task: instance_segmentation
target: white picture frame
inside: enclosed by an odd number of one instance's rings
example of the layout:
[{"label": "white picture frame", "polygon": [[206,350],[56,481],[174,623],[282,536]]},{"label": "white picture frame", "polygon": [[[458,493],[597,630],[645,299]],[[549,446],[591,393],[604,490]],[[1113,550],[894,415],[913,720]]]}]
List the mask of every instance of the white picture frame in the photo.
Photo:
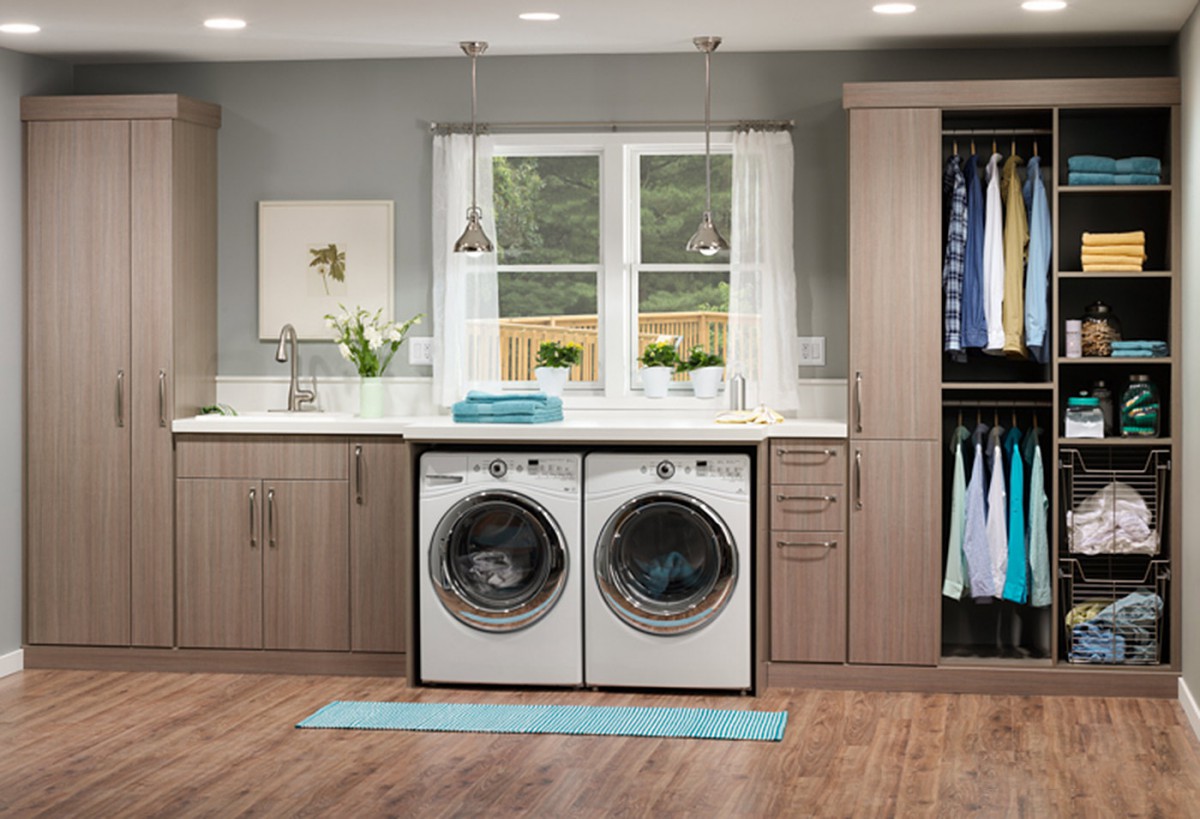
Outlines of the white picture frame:
[{"label": "white picture frame", "polygon": [[[360,306],[373,313],[382,307],[384,321],[394,320],[394,202],[390,200],[350,200],[298,201],[260,201],[258,212],[258,257],[259,339],[276,340],[284,324],[292,323],[299,339],[334,340],[323,316],[338,313],[340,304],[351,310]],[[331,258],[330,245],[338,255],[338,264],[323,263]]]}]

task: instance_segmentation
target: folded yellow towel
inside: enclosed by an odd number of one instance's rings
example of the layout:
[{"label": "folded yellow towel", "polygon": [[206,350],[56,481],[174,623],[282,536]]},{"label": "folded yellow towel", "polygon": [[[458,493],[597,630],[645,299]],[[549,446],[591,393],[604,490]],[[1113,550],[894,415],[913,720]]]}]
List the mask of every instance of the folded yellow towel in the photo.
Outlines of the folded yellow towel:
[{"label": "folded yellow towel", "polygon": [[1082,245],[1087,246],[1128,245],[1145,245],[1145,235],[1144,230],[1120,233],[1090,233],[1086,232],[1082,234]]},{"label": "folded yellow towel", "polygon": [[1142,272],[1142,266],[1139,264],[1083,264],[1083,272]]},{"label": "folded yellow towel", "polygon": [[1129,245],[1086,245],[1082,246],[1082,251],[1085,255],[1089,253],[1093,253],[1109,255],[1136,256],[1145,259],[1145,250],[1144,245],[1131,244]]},{"label": "folded yellow towel", "polygon": [[1130,255],[1088,253],[1084,252],[1081,257],[1082,264],[1136,264],[1140,266],[1145,260],[1146,256],[1142,254],[1136,256]]},{"label": "folded yellow towel", "polygon": [[715,419],[717,423],[736,424],[772,424],[779,423],[784,420],[782,416],[765,405],[761,404],[752,410],[729,411],[719,414]]}]

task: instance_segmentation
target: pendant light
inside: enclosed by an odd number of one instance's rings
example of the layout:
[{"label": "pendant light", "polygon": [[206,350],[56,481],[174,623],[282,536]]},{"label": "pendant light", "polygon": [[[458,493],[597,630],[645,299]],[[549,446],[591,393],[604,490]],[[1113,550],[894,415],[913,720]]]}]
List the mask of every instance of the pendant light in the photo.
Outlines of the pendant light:
[{"label": "pendant light", "polygon": [[478,57],[486,51],[488,43],[480,41],[465,41],[460,43],[461,50],[471,58],[471,85],[472,91],[471,114],[471,144],[472,148],[471,169],[471,179],[472,189],[471,206],[467,212],[467,227],[454,245],[454,252],[460,252],[474,256],[493,251],[494,246],[484,231],[480,221],[482,213],[477,203],[477,157],[476,146],[477,138],[476,115],[477,98],[476,85],[476,62]]},{"label": "pendant light", "polygon": [[697,49],[705,54],[705,157],[706,191],[705,209],[699,227],[686,246],[686,251],[696,251],[705,256],[712,256],[720,251],[729,249],[729,244],[720,234],[712,220],[711,178],[711,55],[721,43],[721,37],[695,37],[693,42]]}]

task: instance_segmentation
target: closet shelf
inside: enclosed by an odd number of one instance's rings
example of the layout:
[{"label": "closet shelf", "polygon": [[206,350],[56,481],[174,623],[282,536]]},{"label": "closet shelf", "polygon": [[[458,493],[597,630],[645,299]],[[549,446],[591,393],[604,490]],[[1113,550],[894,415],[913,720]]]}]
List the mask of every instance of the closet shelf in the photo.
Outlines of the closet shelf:
[{"label": "closet shelf", "polygon": [[1124,438],[1120,437],[1098,438],[1072,438],[1061,437],[1057,439],[1060,447],[1093,446],[1154,446],[1163,447],[1172,445],[1172,438],[1165,437]]},{"label": "closet shelf", "polygon": [[1063,365],[1139,366],[1144,365],[1169,365],[1174,363],[1173,358],[1169,356],[1165,357],[1092,357],[1071,358],[1061,357],[1057,358],[1057,363]]},{"label": "closet shelf", "polygon": [[947,391],[968,390],[1013,391],[1051,391],[1054,387],[1053,382],[968,382],[942,382],[942,389]]},{"label": "closet shelf", "polygon": [[1160,184],[1158,185],[1058,185],[1057,189],[1061,194],[1082,193],[1094,194],[1098,193],[1107,194],[1117,194],[1135,192],[1170,192],[1174,186],[1167,184]]},{"label": "closet shelf", "polygon": [[1056,275],[1060,278],[1083,278],[1087,279],[1098,278],[1107,278],[1120,279],[1125,278],[1134,279],[1157,278],[1169,278],[1174,274],[1170,271],[1114,272],[1107,271],[1101,272],[1090,272],[1073,270],[1071,271],[1061,271]]}]

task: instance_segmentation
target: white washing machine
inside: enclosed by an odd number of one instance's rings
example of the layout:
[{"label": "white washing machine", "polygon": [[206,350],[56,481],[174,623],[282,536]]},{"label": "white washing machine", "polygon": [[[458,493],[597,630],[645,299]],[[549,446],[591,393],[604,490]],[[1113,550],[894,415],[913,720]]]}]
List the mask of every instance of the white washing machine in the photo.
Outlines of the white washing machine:
[{"label": "white washing machine", "polygon": [[590,685],[685,688],[751,689],[751,480],[750,457],[740,454],[596,454],[589,454],[585,461],[585,682]]},{"label": "white washing machine", "polygon": [[583,683],[581,517],[581,458],[580,454],[430,453],[421,456],[419,480],[419,679],[429,682],[541,685],[579,685]]}]

